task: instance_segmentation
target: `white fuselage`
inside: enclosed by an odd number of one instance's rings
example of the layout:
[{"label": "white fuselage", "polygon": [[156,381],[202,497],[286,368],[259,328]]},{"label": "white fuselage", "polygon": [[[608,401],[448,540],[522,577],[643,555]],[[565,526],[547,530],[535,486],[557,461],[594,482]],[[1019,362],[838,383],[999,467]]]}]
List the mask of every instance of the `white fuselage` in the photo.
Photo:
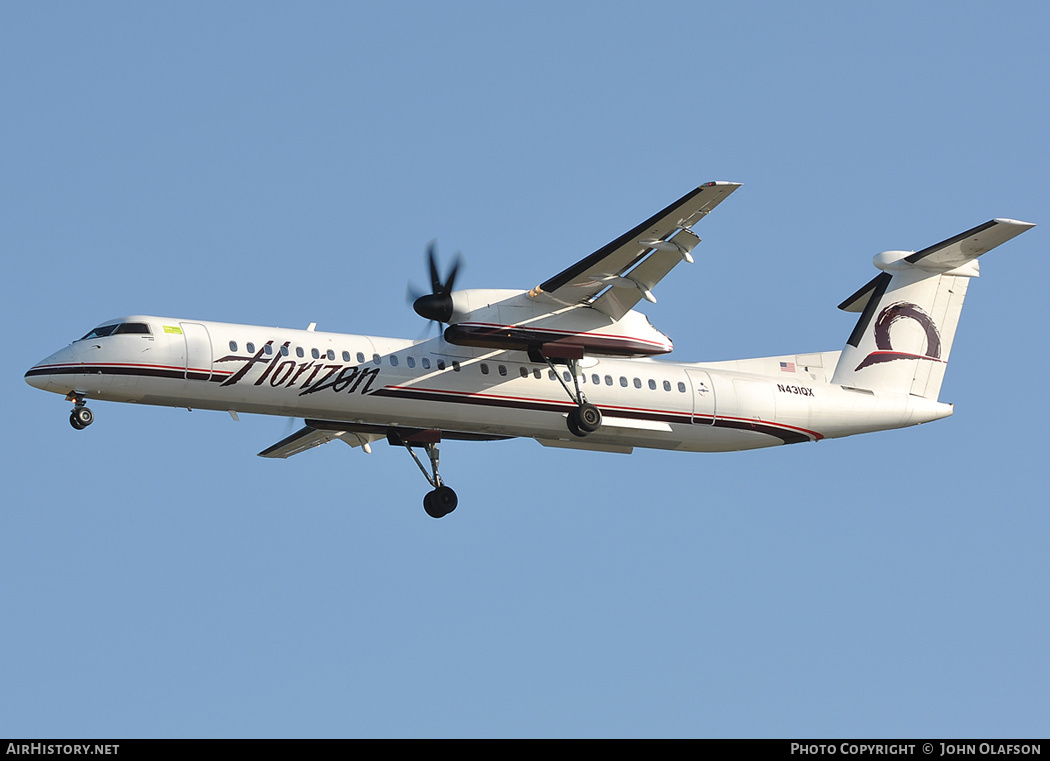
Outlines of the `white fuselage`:
[{"label": "white fuselage", "polygon": [[[26,375],[27,383],[49,391],[91,399],[283,416],[361,424],[536,439],[549,445],[620,451],[638,447],[702,451],[742,450],[915,425],[951,415],[952,406],[911,395],[848,388],[829,382],[840,352],[698,364],[649,359],[587,358],[580,362],[580,390],[603,414],[601,429],[582,440],[567,431],[566,416],[576,405],[547,365],[530,361],[527,353],[456,346],[439,337],[422,341],[136,315],[122,321],[149,325],[149,333],[128,333],[80,339],[34,366]],[[556,369],[570,389],[573,383],[565,366]]]}]

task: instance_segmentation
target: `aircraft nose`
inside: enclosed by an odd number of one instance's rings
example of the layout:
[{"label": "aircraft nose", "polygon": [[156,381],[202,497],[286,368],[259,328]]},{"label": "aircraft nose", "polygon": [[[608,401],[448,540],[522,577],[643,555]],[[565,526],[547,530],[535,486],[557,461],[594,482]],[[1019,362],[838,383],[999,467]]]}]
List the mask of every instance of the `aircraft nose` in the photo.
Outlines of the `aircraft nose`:
[{"label": "aircraft nose", "polygon": [[71,350],[67,347],[53,354],[36,364],[25,373],[25,380],[29,385],[42,390],[49,390],[55,375],[55,366],[69,361]]},{"label": "aircraft nose", "polygon": [[36,365],[28,370],[25,374],[25,380],[29,385],[42,390],[47,390],[50,383],[50,375],[46,369],[40,365]]}]

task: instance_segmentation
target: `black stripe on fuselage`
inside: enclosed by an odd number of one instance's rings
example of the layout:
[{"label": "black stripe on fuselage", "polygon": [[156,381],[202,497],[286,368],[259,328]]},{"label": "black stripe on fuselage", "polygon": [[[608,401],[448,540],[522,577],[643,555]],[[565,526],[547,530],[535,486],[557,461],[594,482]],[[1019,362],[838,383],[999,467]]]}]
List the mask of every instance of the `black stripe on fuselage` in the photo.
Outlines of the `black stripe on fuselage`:
[{"label": "black stripe on fuselage", "polygon": [[108,365],[78,365],[74,366],[44,367],[33,368],[26,372],[25,377],[56,375],[100,375],[135,376],[172,379],[179,380],[208,380],[214,382],[223,382],[230,374],[225,372],[218,373],[214,371],[210,373],[198,370],[187,370],[183,368],[150,367],[131,365],[122,366]]}]

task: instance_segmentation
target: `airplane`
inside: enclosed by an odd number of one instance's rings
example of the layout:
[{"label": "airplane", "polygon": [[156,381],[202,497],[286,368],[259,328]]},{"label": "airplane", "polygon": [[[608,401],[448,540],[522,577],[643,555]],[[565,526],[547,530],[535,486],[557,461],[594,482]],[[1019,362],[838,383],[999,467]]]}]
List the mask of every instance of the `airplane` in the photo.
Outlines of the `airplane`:
[{"label": "airplane", "polygon": [[[551,447],[629,454],[635,447],[694,452],[735,451],[836,438],[921,424],[950,416],[954,406],[937,401],[968,284],[979,275],[978,257],[1035,225],[999,217],[920,251],[886,251],[873,257],[878,274],[838,306],[860,315],[842,350],[701,363],[657,359],[673,350],[672,341],[635,308],[681,262],[690,263],[700,238],[691,229],[741,185],[708,181],[611,242],[530,290],[454,289],[460,259],[442,279],[433,243],[426,252],[432,290],[413,299],[414,312],[442,327],[438,336],[419,340],[322,332],[312,323],[305,331],[141,314],[108,320],[32,367],[24,376],[31,386],[63,395],[73,406],[69,423],[80,431],[94,422],[88,399],[224,411],[302,418],[304,427],[258,453],[266,458],[285,458],[336,439],[367,452],[381,439],[407,450],[431,486],[423,501],[426,514],[439,519],[456,509],[459,497],[439,476],[439,444],[446,440],[491,441],[525,436]],[[429,469],[414,450],[426,452]]]}]

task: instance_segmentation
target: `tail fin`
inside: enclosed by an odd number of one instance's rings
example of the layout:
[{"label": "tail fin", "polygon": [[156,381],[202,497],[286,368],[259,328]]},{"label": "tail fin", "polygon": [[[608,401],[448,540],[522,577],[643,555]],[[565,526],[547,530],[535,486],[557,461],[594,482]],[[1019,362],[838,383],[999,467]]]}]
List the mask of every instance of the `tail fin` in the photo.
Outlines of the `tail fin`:
[{"label": "tail fin", "polygon": [[970,277],[979,277],[977,257],[1035,225],[1007,219],[995,219],[919,252],[890,251],[877,255],[873,261],[882,272],[838,307],[844,310],[862,313],[840,357],[832,381],[843,386],[907,393],[934,400],[938,397]]}]

